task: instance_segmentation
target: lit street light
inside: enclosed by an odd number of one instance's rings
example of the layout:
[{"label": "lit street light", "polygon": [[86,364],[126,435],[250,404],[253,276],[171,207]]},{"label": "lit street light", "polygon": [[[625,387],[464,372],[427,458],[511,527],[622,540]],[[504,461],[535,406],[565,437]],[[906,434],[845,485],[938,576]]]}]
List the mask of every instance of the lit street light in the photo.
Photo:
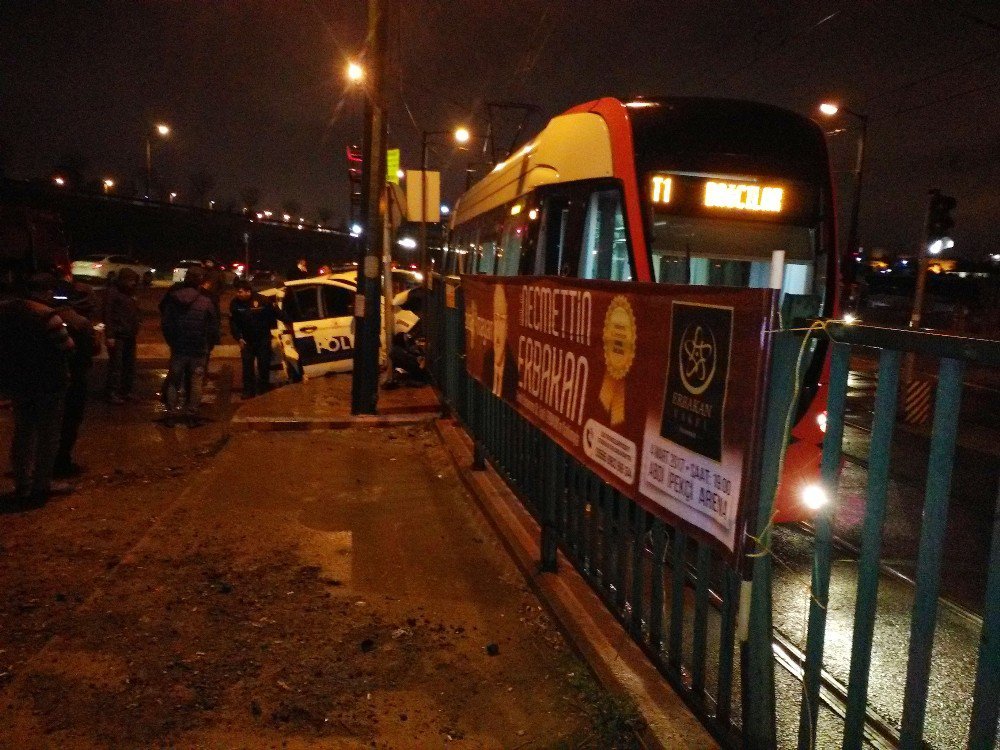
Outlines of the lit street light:
[{"label": "lit street light", "polygon": [[64,178],[60,176],[55,176],[53,179],[54,184],[60,187],[65,186],[66,182]]},{"label": "lit street light", "polygon": [[[149,200],[151,189],[151,140],[148,133],[145,140],[146,152],[146,191],[145,198]],[[161,123],[155,124],[155,131],[161,138],[165,138],[171,134],[171,128],[167,124]]]},{"label": "lit street light", "polygon": [[115,181],[110,178],[106,178],[102,181],[103,191],[106,195],[113,189],[115,185]]},{"label": "lit street light", "polygon": [[467,143],[472,136],[466,127],[458,127],[452,131],[423,131],[422,136],[421,161],[421,192],[420,233],[420,258],[421,270],[425,279],[425,283],[429,283],[430,277],[430,270],[428,266],[427,237],[427,215],[428,211],[427,182],[426,176],[427,166],[428,139],[433,136],[444,135],[451,135],[457,144]]},{"label": "lit street light", "polygon": [[363,80],[365,76],[364,68],[356,62],[352,61],[348,64],[346,73],[348,80],[353,83],[357,83]]},{"label": "lit street light", "polygon": [[178,194],[175,192],[170,192],[169,195],[169,203],[173,203]]},{"label": "lit street light", "polygon": [[858,242],[858,230],[863,178],[865,163],[865,149],[867,133],[868,116],[831,102],[825,102],[819,105],[819,111],[826,116],[832,117],[841,112],[857,119],[860,124],[856,164],[855,169],[856,181],[851,211],[846,248],[842,265],[843,270],[851,274],[852,278],[844,281],[853,281],[854,264],[848,262],[851,256],[859,251]]}]

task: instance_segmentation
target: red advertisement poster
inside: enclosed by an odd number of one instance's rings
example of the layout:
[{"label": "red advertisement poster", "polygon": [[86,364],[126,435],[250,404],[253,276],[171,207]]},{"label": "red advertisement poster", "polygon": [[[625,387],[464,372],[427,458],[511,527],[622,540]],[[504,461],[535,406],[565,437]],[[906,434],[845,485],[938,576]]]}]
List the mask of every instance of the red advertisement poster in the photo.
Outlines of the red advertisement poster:
[{"label": "red advertisement poster", "polygon": [[496,396],[503,399],[605,481],[652,512],[733,554],[739,553],[744,517],[757,481],[749,474],[759,447],[767,353],[766,343],[776,299],[772,290],[620,283],[544,277],[498,277],[464,276],[462,281],[465,295],[466,358],[468,373]]}]

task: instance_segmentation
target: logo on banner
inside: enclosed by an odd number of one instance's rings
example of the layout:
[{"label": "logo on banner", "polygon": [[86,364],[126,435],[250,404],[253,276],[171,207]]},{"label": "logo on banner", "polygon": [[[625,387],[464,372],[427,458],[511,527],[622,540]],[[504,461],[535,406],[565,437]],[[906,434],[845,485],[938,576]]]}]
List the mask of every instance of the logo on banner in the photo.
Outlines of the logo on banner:
[{"label": "logo on banner", "polygon": [[723,440],[723,417],[730,360],[733,318],[733,308],[674,301],[673,306],[670,356],[661,426],[661,436],[716,462],[721,461]]},{"label": "logo on banner", "polygon": [[618,295],[612,299],[605,317],[603,332],[603,348],[605,364],[605,375],[599,395],[599,400],[609,414],[609,419],[612,426],[620,424],[625,421],[625,388],[624,381],[635,359],[637,336],[635,317],[628,299],[624,296]]}]

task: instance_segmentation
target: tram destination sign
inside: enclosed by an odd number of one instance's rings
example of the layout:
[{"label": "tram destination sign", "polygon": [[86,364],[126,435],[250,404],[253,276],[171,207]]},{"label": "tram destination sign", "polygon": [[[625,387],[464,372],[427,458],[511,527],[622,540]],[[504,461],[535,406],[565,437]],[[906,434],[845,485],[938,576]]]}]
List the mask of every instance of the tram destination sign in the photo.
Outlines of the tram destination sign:
[{"label": "tram destination sign", "polygon": [[746,514],[756,506],[756,478],[750,475],[759,446],[767,355],[766,332],[772,328],[776,294],[771,290],[634,284],[541,277],[507,278],[464,276],[467,370],[488,390],[505,401],[605,481],[653,513],[732,554],[740,555]]}]

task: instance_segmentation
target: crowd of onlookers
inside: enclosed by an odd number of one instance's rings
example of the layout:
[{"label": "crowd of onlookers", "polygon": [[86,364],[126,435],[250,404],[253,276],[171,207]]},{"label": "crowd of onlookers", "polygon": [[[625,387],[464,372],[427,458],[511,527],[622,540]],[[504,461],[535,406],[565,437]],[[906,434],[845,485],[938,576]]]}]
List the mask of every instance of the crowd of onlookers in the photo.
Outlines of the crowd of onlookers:
[{"label": "crowd of onlookers", "polygon": [[[73,491],[68,481],[85,471],[73,458],[73,451],[84,416],[94,358],[101,352],[102,340],[108,354],[107,373],[102,392],[111,405],[135,400],[137,342],[142,318],[137,297],[141,278],[125,268],[100,294],[60,270],[32,274],[0,269],[0,398],[9,400],[14,424],[10,461],[15,490],[9,501],[27,507],[43,503],[49,496]],[[201,425],[200,407],[210,353],[221,337],[220,277],[210,269],[196,267],[189,269],[185,278],[165,292],[159,304],[161,329],[171,354],[161,396],[166,408],[161,423],[170,428],[182,421],[191,426]],[[268,389],[271,360],[271,330],[283,316],[271,299],[253,292],[248,282],[238,281],[230,308],[230,328],[243,356],[243,397],[251,397]]]}]

